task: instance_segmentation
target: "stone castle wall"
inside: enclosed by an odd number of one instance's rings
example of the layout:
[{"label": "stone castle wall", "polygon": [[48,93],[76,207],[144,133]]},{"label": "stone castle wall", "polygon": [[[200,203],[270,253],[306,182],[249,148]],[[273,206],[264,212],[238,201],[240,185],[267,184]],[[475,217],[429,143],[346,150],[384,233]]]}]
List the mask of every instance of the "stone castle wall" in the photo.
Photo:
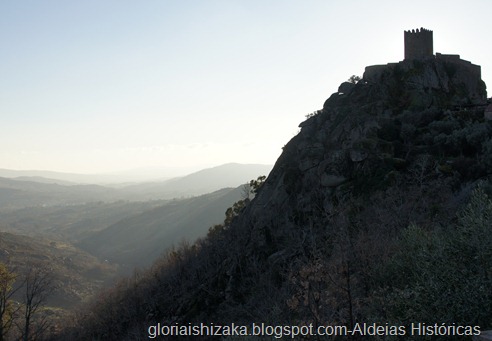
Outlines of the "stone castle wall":
[{"label": "stone castle wall", "polygon": [[466,68],[470,74],[472,74],[476,77],[480,79],[481,79],[481,67],[478,65],[472,64],[471,62],[464,60],[460,58],[460,55],[455,55],[436,53],[436,59],[444,61],[448,63],[453,63],[458,65],[463,68]]}]

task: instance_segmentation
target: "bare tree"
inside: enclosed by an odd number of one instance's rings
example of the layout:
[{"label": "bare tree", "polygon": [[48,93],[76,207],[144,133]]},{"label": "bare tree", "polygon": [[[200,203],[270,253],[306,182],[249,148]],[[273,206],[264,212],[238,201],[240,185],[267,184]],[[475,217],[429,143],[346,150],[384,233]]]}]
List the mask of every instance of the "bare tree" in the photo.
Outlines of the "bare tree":
[{"label": "bare tree", "polygon": [[11,300],[12,297],[18,289],[13,287],[13,285],[17,277],[17,275],[9,270],[3,263],[0,263],[0,341],[6,340],[7,335],[12,327],[15,315],[16,309],[13,302]]},{"label": "bare tree", "polygon": [[53,282],[52,272],[46,268],[31,266],[26,274],[22,288],[23,288],[24,302],[24,311],[22,320],[19,327],[23,341],[36,340],[47,330],[49,323],[46,315],[39,314],[48,297],[51,295],[54,289]]}]

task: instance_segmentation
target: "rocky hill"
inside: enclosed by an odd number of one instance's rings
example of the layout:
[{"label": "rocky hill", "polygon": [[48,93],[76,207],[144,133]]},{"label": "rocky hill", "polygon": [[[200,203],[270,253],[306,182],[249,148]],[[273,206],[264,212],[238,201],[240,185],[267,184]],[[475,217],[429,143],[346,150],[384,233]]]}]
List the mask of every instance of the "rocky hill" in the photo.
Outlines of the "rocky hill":
[{"label": "rocky hill", "polygon": [[476,79],[476,84],[469,84],[469,78],[474,78],[461,65],[434,58],[423,60],[413,60],[382,66],[368,67],[363,77],[357,84],[345,83],[324,104],[322,111],[300,124],[301,130],[285,147],[263,189],[252,208],[252,214],[256,214],[262,202],[277,210],[290,201],[289,208],[301,212],[311,212],[316,208],[312,205],[323,198],[322,208],[327,209],[333,205],[333,195],[344,191],[355,195],[369,194],[375,190],[390,186],[422,164],[425,158],[428,167],[435,166],[435,172],[427,175],[437,177],[445,174],[469,180],[487,175],[486,165],[490,164],[489,153],[483,153],[489,149],[490,124],[483,119],[486,100],[485,84],[480,79]]},{"label": "rocky hill", "polygon": [[[458,325],[488,329],[492,324],[492,232],[492,208],[489,177],[492,164],[492,124],[483,117],[487,102],[484,84],[474,68],[462,61],[438,56],[367,68],[360,82],[344,83],[324,104],[323,109],[302,123],[300,133],[287,144],[273,169],[253,200],[237,211],[238,215],[211,230],[207,237],[190,246],[183,246],[157,261],[151,269],[105,295],[104,302],[99,301],[92,306],[90,315],[65,330],[62,336],[111,340],[147,339],[148,325],[168,325],[194,323],[237,324],[266,323],[270,325],[338,325],[353,328],[358,322],[399,327],[393,333],[405,339],[420,339],[410,333],[410,323]],[[450,332],[441,339],[463,338]],[[356,334],[351,339],[372,339],[367,335]],[[109,314],[114,306],[125,307]]]}]

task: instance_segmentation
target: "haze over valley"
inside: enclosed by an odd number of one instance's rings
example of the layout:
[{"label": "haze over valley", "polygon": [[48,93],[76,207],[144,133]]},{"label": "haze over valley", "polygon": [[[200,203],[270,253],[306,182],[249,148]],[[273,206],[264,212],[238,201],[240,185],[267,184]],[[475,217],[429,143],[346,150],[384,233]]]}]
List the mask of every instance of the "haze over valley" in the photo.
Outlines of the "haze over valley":
[{"label": "haze over valley", "polygon": [[34,263],[51,268],[58,287],[65,288],[51,297],[48,302],[51,306],[71,309],[88,299],[105,285],[109,285],[119,276],[130,273],[136,268],[147,267],[168,249],[185,241],[191,243],[196,239],[206,235],[210,227],[224,221],[226,209],[245,196],[246,184],[260,174],[268,174],[272,165],[226,164],[168,180],[136,183],[112,183],[108,186],[87,183],[91,178],[96,179],[101,177],[37,171],[0,170],[0,187],[0,261],[10,265],[21,273]]}]

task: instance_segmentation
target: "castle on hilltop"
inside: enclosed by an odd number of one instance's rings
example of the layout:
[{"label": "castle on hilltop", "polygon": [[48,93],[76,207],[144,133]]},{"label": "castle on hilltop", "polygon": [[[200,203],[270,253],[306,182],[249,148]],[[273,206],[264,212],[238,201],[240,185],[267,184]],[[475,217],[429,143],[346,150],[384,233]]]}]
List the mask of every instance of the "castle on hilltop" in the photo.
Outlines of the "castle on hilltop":
[{"label": "castle on hilltop", "polygon": [[404,31],[404,60],[396,63],[391,63],[384,65],[377,65],[367,66],[363,75],[363,84],[381,84],[387,82],[388,75],[399,75],[394,86],[404,85],[409,87],[409,92],[420,93],[415,99],[423,98],[432,93],[440,93],[441,95],[432,96],[428,98],[448,98],[447,105],[482,105],[487,102],[485,83],[481,80],[481,67],[461,58],[456,54],[448,54],[434,53],[433,42],[433,31],[423,28]]},{"label": "castle on hilltop", "polygon": [[420,29],[404,31],[404,44],[405,48],[404,59],[419,59],[433,56],[433,31],[422,28]]},{"label": "castle on hilltop", "polygon": [[481,67],[465,60],[461,59],[459,55],[444,54],[438,53],[434,56],[433,51],[433,31],[423,28],[404,31],[404,60],[415,60],[429,58],[433,58],[451,63],[458,67],[464,68],[477,79],[481,79]]}]

